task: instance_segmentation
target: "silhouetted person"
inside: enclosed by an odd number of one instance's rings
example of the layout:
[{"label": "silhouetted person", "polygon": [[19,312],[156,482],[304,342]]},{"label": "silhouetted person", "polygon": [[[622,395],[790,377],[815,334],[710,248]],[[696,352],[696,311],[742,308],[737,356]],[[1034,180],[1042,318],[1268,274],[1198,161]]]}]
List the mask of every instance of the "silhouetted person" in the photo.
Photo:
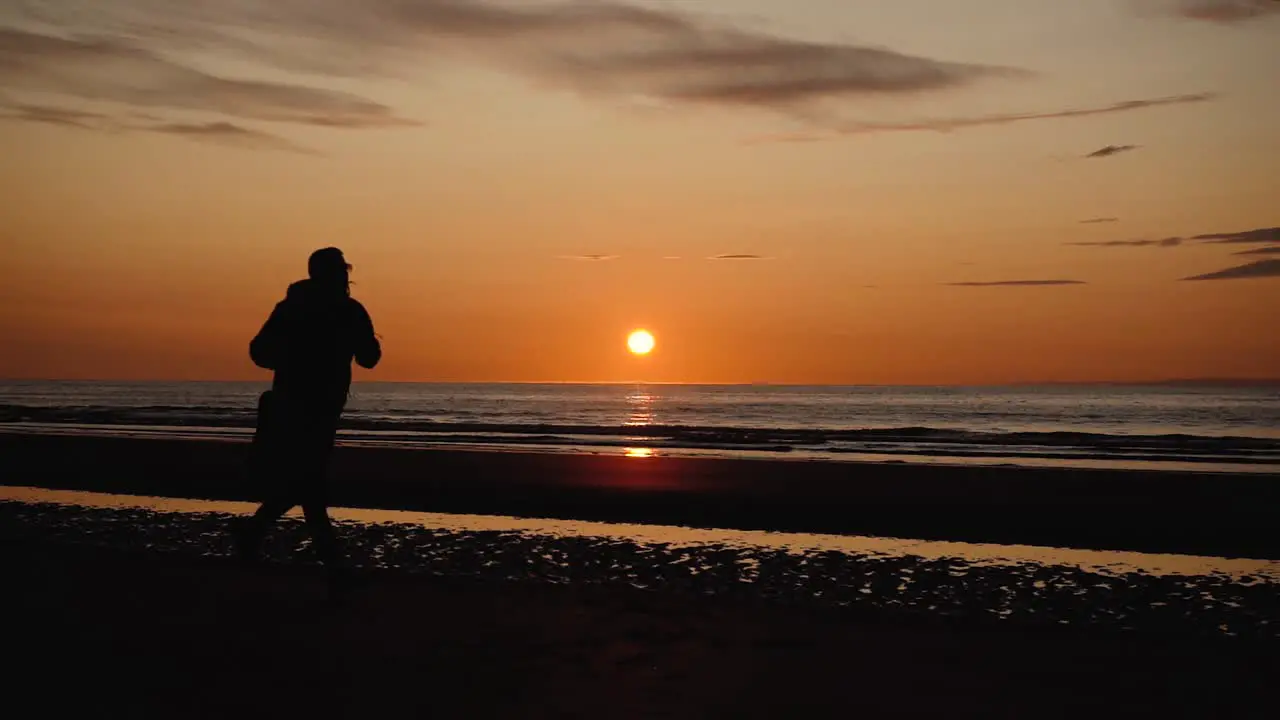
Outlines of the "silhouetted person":
[{"label": "silhouetted person", "polygon": [[275,371],[271,390],[261,396],[251,464],[255,479],[264,492],[263,504],[236,532],[237,552],[244,558],[255,557],[269,526],[295,505],[301,505],[316,550],[333,581],[339,579],[343,559],[327,513],[329,481],[325,473],[334,444],[337,425],[349,394],[352,359],[365,368],[374,368],[382,354],[370,317],[362,304],[350,296],[349,265],[339,249],[330,247],[314,251],[308,262],[309,278],[293,283],[250,344],[250,355],[255,365]]}]

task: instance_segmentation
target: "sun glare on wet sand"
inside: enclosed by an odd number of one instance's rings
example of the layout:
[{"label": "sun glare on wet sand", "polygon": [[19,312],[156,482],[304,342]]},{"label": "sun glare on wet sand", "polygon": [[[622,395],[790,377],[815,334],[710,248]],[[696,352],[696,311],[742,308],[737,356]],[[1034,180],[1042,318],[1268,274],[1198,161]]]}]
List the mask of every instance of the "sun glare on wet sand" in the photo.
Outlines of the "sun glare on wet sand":
[{"label": "sun glare on wet sand", "polygon": [[649,332],[645,330],[635,330],[627,337],[627,345],[630,352],[636,355],[645,355],[652,351],[655,345],[655,340],[653,335]]}]

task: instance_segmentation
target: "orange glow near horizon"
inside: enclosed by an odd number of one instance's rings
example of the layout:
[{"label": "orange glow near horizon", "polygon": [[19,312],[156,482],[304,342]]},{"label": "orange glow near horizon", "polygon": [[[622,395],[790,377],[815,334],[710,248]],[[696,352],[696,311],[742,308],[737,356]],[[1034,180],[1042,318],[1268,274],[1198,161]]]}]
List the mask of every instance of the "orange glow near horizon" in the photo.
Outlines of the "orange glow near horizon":
[{"label": "orange glow near horizon", "polygon": [[[0,31],[20,40],[0,48],[0,244],[0,378],[262,380],[268,376],[248,359],[247,344],[316,248],[337,245],[355,266],[353,294],[368,308],[385,347],[383,363],[356,381],[753,383],[946,385],[1276,377],[1280,372],[1280,233],[1274,189],[1279,179],[1280,115],[1273,70],[1280,62],[1276,12],[1216,23],[1171,11],[1158,17],[1106,3],[976,0],[963,3],[851,3],[706,0],[676,11],[652,0],[601,3],[645,12],[559,13],[480,2],[461,19],[423,14],[412,33],[392,32],[361,3],[345,3],[323,19],[252,0],[205,15],[121,0],[87,11],[24,19],[22,7],[0,11]],[[641,327],[659,332],[661,348],[637,336],[620,347],[623,332]]]}]

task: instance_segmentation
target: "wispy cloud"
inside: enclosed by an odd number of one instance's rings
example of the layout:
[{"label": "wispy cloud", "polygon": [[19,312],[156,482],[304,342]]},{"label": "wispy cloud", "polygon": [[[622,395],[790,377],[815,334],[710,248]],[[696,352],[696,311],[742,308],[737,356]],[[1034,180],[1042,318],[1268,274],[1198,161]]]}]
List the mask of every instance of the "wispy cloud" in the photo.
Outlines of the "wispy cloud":
[{"label": "wispy cloud", "polygon": [[1107,145],[1084,156],[1086,158],[1103,158],[1130,151],[1137,149],[1140,146],[1134,145]]},{"label": "wispy cloud", "polygon": [[1274,0],[1180,0],[1173,9],[1176,14],[1189,19],[1225,23],[1234,23],[1280,13],[1280,1]]},{"label": "wispy cloud", "polygon": [[708,260],[736,260],[740,261],[763,260],[772,259],[765,256],[754,254],[722,254],[709,257]]},{"label": "wispy cloud", "polygon": [[1196,93],[1172,96],[1123,101],[1101,106],[1050,111],[983,115],[970,117],[929,119],[909,122],[844,122],[831,131],[798,132],[756,136],[745,140],[749,144],[814,142],[833,139],[848,135],[895,132],[947,132],[976,127],[1000,125],[1031,121],[1078,118],[1135,111],[1158,107],[1207,102],[1218,98],[1216,93]]},{"label": "wispy cloud", "polygon": [[946,283],[946,285],[957,287],[1011,287],[1034,286],[1057,286],[1080,285],[1087,284],[1083,281],[1064,279],[1039,279],[1035,280],[1017,280],[982,282],[960,282]]},{"label": "wispy cloud", "polygon": [[1096,218],[1092,218],[1078,221],[1081,224],[1093,224],[1112,223],[1119,222],[1119,218],[1113,217],[1100,217]]},{"label": "wispy cloud", "polygon": [[742,139],[741,144],[746,145],[802,144],[816,143],[831,140],[841,136],[837,133],[812,131],[800,131],[796,132],[774,133],[755,135]]},{"label": "wispy cloud", "polygon": [[135,107],[203,111],[250,119],[291,122],[330,127],[377,127],[413,124],[396,116],[389,107],[348,93],[282,82],[230,78],[196,69],[124,40],[108,37],[60,37],[0,26],[0,84],[9,90],[51,93],[91,101],[106,101]]},{"label": "wispy cloud", "polygon": [[1184,278],[1185,281],[1216,280],[1251,279],[1275,277],[1280,277],[1280,259],[1265,259],[1215,272]]},{"label": "wispy cloud", "polygon": [[1066,245],[1092,247],[1160,247],[1164,248],[1177,247],[1183,243],[1184,239],[1180,237],[1169,237],[1164,239],[1154,240],[1141,239],[1137,240],[1121,240],[1065,243]]},{"label": "wispy cloud", "polygon": [[151,132],[174,135],[200,141],[234,145],[247,148],[277,150],[317,156],[317,152],[272,134],[248,128],[225,121],[204,123],[170,123],[139,128]]},{"label": "wispy cloud", "polygon": [[570,255],[560,256],[560,259],[579,261],[596,262],[610,261],[621,257],[617,255],[601,254],[581,254],[579,255]]},{"label": "wispy cloud", "polygon": [[38,123],[96,131],[153,133],[177,136],[199,141],[220,143],[253,149],[277,150],[312,155],[319,153],[270,133],[225,121],[194,123],[173,122],[169,123],[157,122],[156,118],[145,113],[128,114],[118,117],[98,112],[47,105],[23,103],[6,103],[5,98],[0,98],[0,120]]},{"label": "wispy cloud", "polygon": [[[1271,227],[1243,231],[1202,234],[1189,237],[1168,237],[1161,239],[1134,239],[1099,241],[1082,241],[1063,243],[1070,246],[1115,248],[1116,247],[1152,247],[1171,248],[1191,244],[1280,244],[1280,227]],[[1264,248],[1259,251],[1253,251],[1239,254],[1269,254],[1275,250],[1268,248]]]},{"label": "wispy cloud", "polygon": [[1280,254],[1280,246],[1273,246],[1271,247],[1264,247],[1233,253],[1233,255],[1263,255]]},{"label": "wispy cloud", "polygon": [[[653,97],[669,102],[769,108],[811,116],[824,104],[858,97],[926,93],[961,87],[986,78],[1028,76],[1018,69],[923,57],[866,45],[793,39],[687,13],[605,0],[530,4],[501,3],[490,0],[365,0],[361,2],[231,2],[176,5],[162,0],[123,1],[70,8],[43,8],[42,20],[99,29],[177,47],[183,38],[292,68],[325,68],[328,74],[366,71],[379,65],[367,59],[401,53],[446,53],[501,65],[504,69],[592,94]],[[344,69],[335,58],[347,58],[351,65]]]},{"label": "wispy cloud", "polygon": [[1269,227],[1237,232],[1219,233],[1197,235],[1192,239],[1214,243],[1241,244],[1261,244],[1280,243],[1280,227]]},{"label": "wispy cloud", "polygon": [[[804,40],[744,27],[722,19],[611,0],[569,1],[519,4],[486,0],[295,0],[183,3],[166,0],[120,0],[98,3],[32,3],[21,7],[33,22],[86,34],[73,37],[38,34],[16,28],[0,29],[0,84],[141,106],[211,111],[242,119],[279,120],[336,127],[382,127],[409,123],[385,105],[351,94],[305,84],[223,77],[178,60],[187,51],[230,53],[288,70],[327,76],[392,75],[438,56],[486,63],[539,82],[567,87],[586,95],[649,99],[668,104],[760,109],[787,114],[836,137],[864,133],[955,130],[1028,121],[1083,117],[1210,100],[1209,93],[1129,100],[1104,106],[897,122],[852,119],[859,100],[874,97],[905,97],[962,89],[980,82],[1030,77],[1026,70],[910,54],[872,45]],[[764,141],[809,139],[798,134]]]},{"label": "wispy cloud", "polygon": [[118,125],[111,117],[100,113],[53,106],[24,103],[6,103],[4,98],[0,98],[0,119],[53,125],[91,130],[115,129]]}]

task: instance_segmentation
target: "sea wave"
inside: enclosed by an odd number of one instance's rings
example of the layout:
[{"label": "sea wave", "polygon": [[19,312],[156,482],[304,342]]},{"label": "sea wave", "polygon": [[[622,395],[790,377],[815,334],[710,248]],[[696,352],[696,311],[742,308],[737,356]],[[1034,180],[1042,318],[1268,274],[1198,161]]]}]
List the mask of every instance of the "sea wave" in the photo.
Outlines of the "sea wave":
[{"label": "sea wave", "polygon": [[[671,424],[595,424],[528,422],[449,421],[355,412],[344,418],[342,438],[348,441],[411,446],[432,444],[578,448],[643,446],[654,449],[817,454],[827,456],[860,455],[1079,460],[1112,459],[1190,463],[1280,465],[1280,439],[1234,435],[1166,434],[1117,434],[1077,431],[985,431],[929,426],[797,429]],[[0,424],[31,429],[40,427],[146,429],[216,434],[219,429],[236,429],[241,435],[255,424],[255,409],[244,407],[188,407],[165,405],[134,407],[0,405]]]}]

